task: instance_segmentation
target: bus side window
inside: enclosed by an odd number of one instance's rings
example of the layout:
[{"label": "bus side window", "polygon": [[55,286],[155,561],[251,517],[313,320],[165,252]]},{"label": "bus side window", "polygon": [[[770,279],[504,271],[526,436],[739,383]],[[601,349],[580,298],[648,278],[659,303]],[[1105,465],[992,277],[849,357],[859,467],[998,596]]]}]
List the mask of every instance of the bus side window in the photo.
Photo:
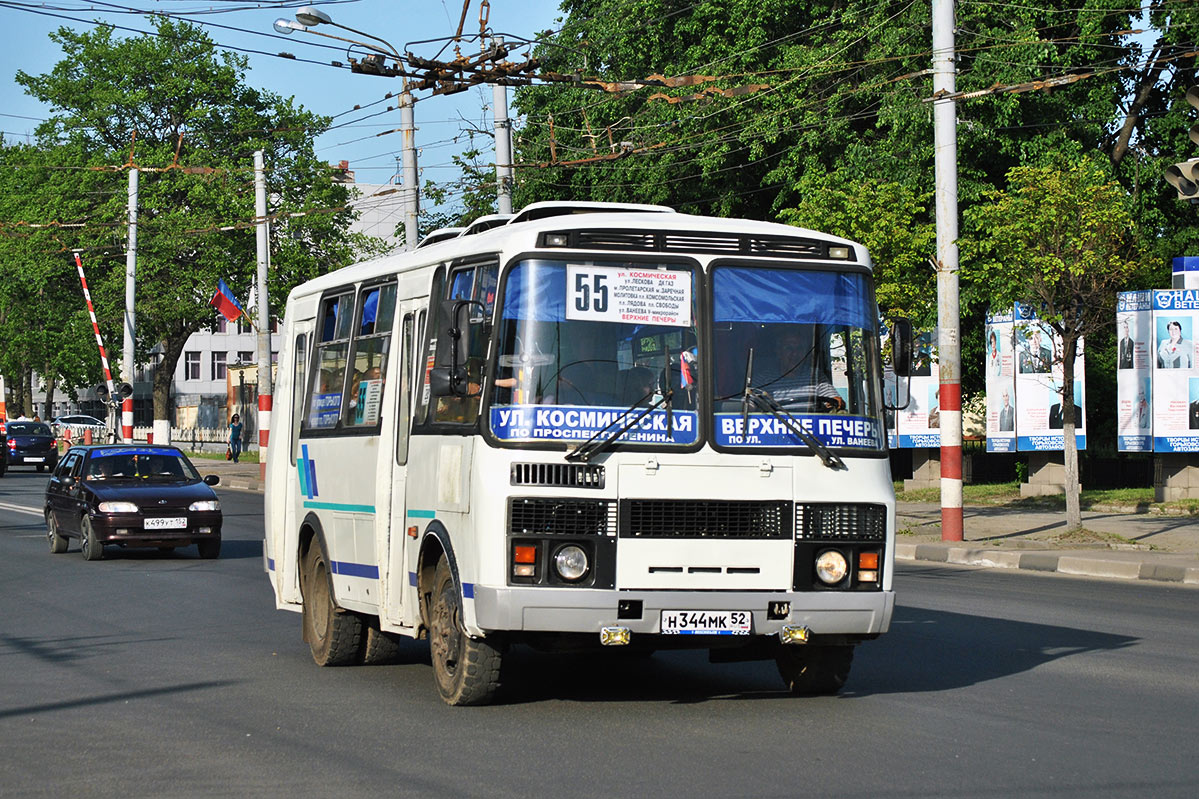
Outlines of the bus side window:
[{"label": "bus side window", "polygon": [[401,382],[398,409],[396,449],[396,463],[403,466],[407,460],[409,435],[411,420],[412,360],[412,354],[414,327],[414,315],[409,313],[404,316],[402,324],[402,338],[400,350],[401,363],[397,372]]},{"label": "bus side window", "polygon": [[346,398],[343,407],[342,423],[344,427],[375,427],[379,424],[385,381],[386,363],[390,348],[391,335],[395,312],[397,284],[388,284],[363,288],[360,304],[361,315],[352,346],[350,381],[346,388]]},{"label": "bus side window", "polygon": [[349,292],[324,299],[318,322],[320,338],[315,346],[315,363],[307,399],[307,413],[304,419],[304,429],[332,429],[336,427],[341,415],[346,368],[349,360],[350,335],[353,317],[354,294]]},{"label": "bus side window", "polygon": [[[423,352],[418,354],[413,366],[420,370],[419,389],[416,405],[415,424],[420,425],[427,421],[430,398],[430,371],[433,364],[437,343],[437,329],[435,324],[428,324],[428,311],[422,311],[418,348],[423,346]],[[445,288],[445,271],[439,268],[434,277],[430,297],[430,302],[434,308],[441,302]],[[435,309],[433,318],[434,323],[437,317]]]},{"label": "bus side window", "polygon": [[[466,359],[467,379],[470,392],[468,396],[437,397],[435,404],[434,422],[467,424],[472,425],[477,421],[482,395],[483,367],[487,354],[488,339],[484,335],[484,327],[480,324],[466,325]],[[452,273],[448,300],[470,300],[480,303],[486,311],[494,302],[494,288],[498,271],[498,263],[493,262],[459,269]],[[446,308],[440,303],[434,303],[433,309],[436,326],[433,330],[441,330],[449,321],[440,317]],[[463,310],[463,318],[479,316],[479,305]],[[430,353],[435,354],[436,350],[431,348]]]},{"label": "bus side window", "polygon": [[296,336],[294,358],[294,367],[292,383],[292,397],[290,441],[290,462],[295,465],[299,448],[298,443],[303,420],[303,415],[308,357],[307,350],[307,337],[304,333]]}]

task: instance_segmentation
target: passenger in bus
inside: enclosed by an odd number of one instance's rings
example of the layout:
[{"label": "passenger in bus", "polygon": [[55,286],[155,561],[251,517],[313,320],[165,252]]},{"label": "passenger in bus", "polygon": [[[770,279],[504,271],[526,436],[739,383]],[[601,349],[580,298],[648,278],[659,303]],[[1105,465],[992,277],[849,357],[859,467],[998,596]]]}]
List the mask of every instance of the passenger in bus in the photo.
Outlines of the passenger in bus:
[{"label": "passenger in bus", "polygon": [[754,384],[768,392],[779,405],[789,410],[828,412],[844,410],[845,404],[831,381],[826,368],[820,363],[815,330],[809,325],[781,325],[774,329],[774,361],[754,376]]},{"label": "passenger in bus", "polygon": [[653,370],[644,366],[635,366],[621,374],[623,389],[623,404],[629,406],[633,405],[644,406],[650,405],[653,401],[655,390],[655,376]]}]

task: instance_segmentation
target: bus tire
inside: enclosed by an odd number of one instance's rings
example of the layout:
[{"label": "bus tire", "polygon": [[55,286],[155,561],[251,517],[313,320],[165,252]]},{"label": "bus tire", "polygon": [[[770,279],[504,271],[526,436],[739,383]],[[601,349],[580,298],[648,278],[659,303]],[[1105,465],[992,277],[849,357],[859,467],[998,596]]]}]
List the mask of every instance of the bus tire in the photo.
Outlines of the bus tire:
[{"label": "bus tire", "polygon": [[367,665],[388,665],[398,663],[401,658],[401,636],[380,630],[378,617],[369,617],[366,621],[365,637],[362,664]]},{"label": "bus tire", "polygon": [[429,624],[430,652],[436,686],[441,697],[447,704],[456,706],[488,704],[499,686],[502,650],[486,639],[473,639],[466,634],[462,622],[461,597],[447,561],[443,557],[438,563],[434,574]]},{"label": "bus tire", "polygon": [[779,673],[792,694],[804,696],[835,695],[844,685],[850,672],[854,649],[853,645],[823,646],[781,645],[775,658]]},{"label": "bus tire", "polygon": [[47,527],[47,533],[50,551],[53,554],[59,554],[67,551],[69,543],[67,538],[59,532],[57,523],[52,512],[48,512],[46,517]]},{"label": "bus tire", "polygon": [[99,540],[94,531],[92,524],[87,516],[83,516],[80,523],[81,541],[81,552],[84,559],[90,561],[99,560],[103,558],[103,543]]},{"label": "bus tire", "polygon": [[363,624],[361,618],[353,613],[339,611],[334,604],[328,567],[320,546],[314,540],[305,556],[301,587],[303,608],[304,639],[308,642],[314,661],[321,666],[346,666],[361,662],[363,642]]}]

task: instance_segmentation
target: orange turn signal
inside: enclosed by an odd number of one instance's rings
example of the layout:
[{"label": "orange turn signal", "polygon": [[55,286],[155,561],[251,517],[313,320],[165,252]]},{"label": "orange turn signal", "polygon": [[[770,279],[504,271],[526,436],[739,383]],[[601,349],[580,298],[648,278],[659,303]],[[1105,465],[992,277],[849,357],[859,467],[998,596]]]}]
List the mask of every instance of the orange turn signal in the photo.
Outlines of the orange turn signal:
[{"label": "orange turn signal", "polygon": [[519,563],[532,564],[536,562],[537,547],[530,545],[518,545],[514,547],[514,553],[513,557],[514,563]]},{"label": "orange turn signal", "polygon": [[858,564],[859,569],[878,569],[879,565],[879,554],[876,552],[860,552]]}]

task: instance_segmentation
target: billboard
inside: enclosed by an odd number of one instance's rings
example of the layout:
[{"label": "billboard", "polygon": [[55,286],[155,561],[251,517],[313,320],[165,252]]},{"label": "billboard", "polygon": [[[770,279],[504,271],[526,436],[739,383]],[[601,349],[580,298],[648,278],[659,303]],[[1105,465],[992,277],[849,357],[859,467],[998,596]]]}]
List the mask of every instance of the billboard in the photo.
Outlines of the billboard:
[{"label": "billboard", "polygon": [[[1147,401],[1151,409],[1153,448],[1154,452],[1199,452],[1199,369],[1196,365],[1197,354],[1194,335],[1199,324],[1199,289],[1152,291],[1152,314],[1149,329],[1153,351],[1150,390]],[[1122,393],[1118,399],[1126,399]]]},{"label": "billboard", "polygon": [[[991,452],[1034,451],[1056,451],[1064,449],[1064,424],[1065,408],[1061,394],[1063,382],[1063,356],[1061,339],[1048,323],[1042,322],[1032,308],[1017,303],[1011,312],[992,312],[988,314],[986,335],[987,449]],[[1086,449],[1084,366],[1083,342],[1080,338],[1074,360],[1074,380],[1072,402],[1074,410],[1077,449]]]},{"label": "billboard", "polygon": [[889,446],[893,448],[940,448],[939,369],[936,350],[936,331],[931,331],[916,336],[913,346],[913,364],[910,378],[897,378],[889,367],[884,374],[884,396],[887,404],[907,406],[895,411],[885,411]]},{"label": "billboard", "polygon": [[1152,345],[1153,335],[1152,291],[1121,292],[1117,299],[1116,329],[1117,349],[1117,447],[1120,452],[1147,452],[1153,450],[1153,434],[1151,404],[1153,363],[1156,357],[1156,347]]}]

